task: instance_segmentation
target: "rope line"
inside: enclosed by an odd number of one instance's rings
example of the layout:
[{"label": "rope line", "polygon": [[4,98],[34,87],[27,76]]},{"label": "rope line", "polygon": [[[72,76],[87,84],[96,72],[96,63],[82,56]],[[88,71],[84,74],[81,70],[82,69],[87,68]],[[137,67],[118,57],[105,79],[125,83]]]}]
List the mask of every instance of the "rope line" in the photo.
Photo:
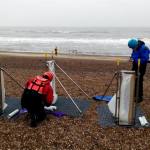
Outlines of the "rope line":
[{"label": "rope line", "polygon": [[90,99],[92,98],[78,85],[66,72],[59,66],[59,65],[55,63],[58,68],[72,81],[85,95]]},{"label": "rope line", "polygon": [[71,100],[81,114],[82,112],[78,106],[74,101],[70,94],[69,94],[59,79],[55,74],[55,77],[64,90]]},{"label": "rope line", "polygon": [[0,67],[0,71],[1,69],[5,74],[6,72],[7,77],[8,76],[15,82],[23,89],[25,88],[15,79],[16,78],[11,75],[9,74],[11,73],[9,73],[4,69]]}]

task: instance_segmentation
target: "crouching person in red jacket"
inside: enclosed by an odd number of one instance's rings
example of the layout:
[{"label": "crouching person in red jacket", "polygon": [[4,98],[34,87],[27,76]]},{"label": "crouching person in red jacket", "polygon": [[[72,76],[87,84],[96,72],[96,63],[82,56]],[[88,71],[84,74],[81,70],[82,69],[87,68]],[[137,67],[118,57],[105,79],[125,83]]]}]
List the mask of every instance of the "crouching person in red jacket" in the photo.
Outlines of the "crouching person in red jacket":
[{"label": "crouching person in red jacket", "polygon": [[50,84],[54,76],[55,75],[51,72],[46,72],[41,76],[37,76],[32,79],[31,79],[26,83],[24,92],[23,92],[21,100],[21,104],[22,108],[26,108],[27,109],[30,116],[31,122],[31,127],[36,127],[38,122],[42,121],[46,118],[46,114],[44,110],[44,106],[50,106],[53,100],[53,90]]}]

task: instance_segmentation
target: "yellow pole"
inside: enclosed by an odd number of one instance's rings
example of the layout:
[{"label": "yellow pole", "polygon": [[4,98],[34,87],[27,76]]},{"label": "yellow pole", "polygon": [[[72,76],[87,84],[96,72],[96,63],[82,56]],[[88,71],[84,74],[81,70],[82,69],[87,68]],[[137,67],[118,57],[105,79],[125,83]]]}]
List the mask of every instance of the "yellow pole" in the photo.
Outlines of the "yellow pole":
[{"label": "yellow pole", "polygon": [[51,55],[52,55],[52,59],[54,59],[54,54],[53,49]]},{"label": "yellow pole", "polygon": [[44,56],[47,61],[48,58],[48,53],[44,53]]},{"label": "yellow pole", "polygon": [[120,62],[120,58],[117,58],[117,71],[119,71]]},{"label": "yellow pole", "polygon": [[136,84],[136,90],[135,88],[136,92],[136,96],[135,99],[136,97],[135,104],[135,113],[134,116],[135,114],[134,118],[135,116],[134,123],[134,125],[136,120],[135,119],[136,119],[137,105],[137,104],[139,100],[139,87],[140,73],[140,67],[141,61],[142,60],[138,59],[138,64],[137,75],[136,79],[137,77]]},{"label": "yellow pole", "polygon": [[121,65],[120,64],[120,58],[118,58],[117,61],[117,66]]},{"label": "yellow pole", "polygon": [[139,69],[141,62],[140,58],[139,60],[138,58],[138,69]]}]

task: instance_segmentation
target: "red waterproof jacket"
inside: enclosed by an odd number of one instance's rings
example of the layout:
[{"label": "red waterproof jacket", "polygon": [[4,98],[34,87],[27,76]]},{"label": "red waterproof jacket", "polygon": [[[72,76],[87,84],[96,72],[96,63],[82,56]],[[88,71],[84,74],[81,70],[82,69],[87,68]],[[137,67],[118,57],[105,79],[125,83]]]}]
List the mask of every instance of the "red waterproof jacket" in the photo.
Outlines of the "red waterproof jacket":
[{"label": "red waterproof jacket", "polygon": [[31,79],[26,83],[25,88],[27,88],[27,89],[36,91],[40,94],[42,94],[42,99],[45,103],[46,102],[47,105],[51,105],[51,104],[53,100],[53,90],[50,84],[50,81],[49,80],[44,78],[41,76],[36,76],[36,77]]}]

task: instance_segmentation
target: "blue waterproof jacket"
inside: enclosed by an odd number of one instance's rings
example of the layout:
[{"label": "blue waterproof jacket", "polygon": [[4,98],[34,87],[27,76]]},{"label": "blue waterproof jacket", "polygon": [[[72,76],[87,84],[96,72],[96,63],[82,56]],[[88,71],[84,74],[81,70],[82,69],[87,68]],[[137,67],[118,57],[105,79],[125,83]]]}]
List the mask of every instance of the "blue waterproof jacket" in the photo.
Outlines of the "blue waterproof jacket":
[{"label": "blue waterproof jacket", "polygon": [[146,46],[144,42],[141,42],[136,50],[133,50],[132,55],[131,53],[131,57],[135,63],[138,63],[138,59],[142,60],[141,61],[141,64],[144,64],[148,62],[149,61],[149,57],[150,51],[148,47]]}]

